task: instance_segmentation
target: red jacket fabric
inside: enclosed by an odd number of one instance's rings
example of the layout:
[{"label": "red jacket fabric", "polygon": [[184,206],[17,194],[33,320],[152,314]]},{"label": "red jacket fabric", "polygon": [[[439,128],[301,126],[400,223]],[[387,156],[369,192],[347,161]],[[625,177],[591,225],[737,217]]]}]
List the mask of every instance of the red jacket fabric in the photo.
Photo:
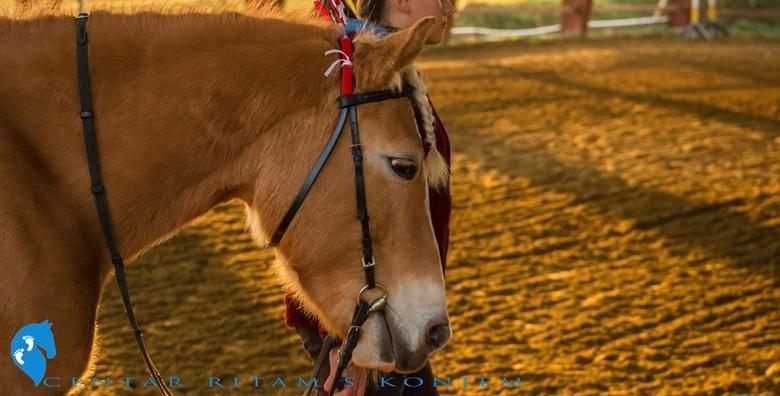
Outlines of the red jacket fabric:
[{"label": "red jacket fabric", "polygon": [[[429,188],[429,202],[434,233],[437,240],[443,270],[445,272],[449,238],[449,226],[452,205],[449,187],[440,191]],[[286,308],[285,319],[287,326],[298,328],[304,327],[318,330],[324,335],[323,330],[316,319],[306,317],[299,303],[295,298],[288,294],[284,299]],[[437,113],[431,104],[435,120],[434,124],[437,148],[444,158],[449,169],[451,163],[449,138]],[[419,131],[423,134],[422,118],[416,106],[414,111]]]}]

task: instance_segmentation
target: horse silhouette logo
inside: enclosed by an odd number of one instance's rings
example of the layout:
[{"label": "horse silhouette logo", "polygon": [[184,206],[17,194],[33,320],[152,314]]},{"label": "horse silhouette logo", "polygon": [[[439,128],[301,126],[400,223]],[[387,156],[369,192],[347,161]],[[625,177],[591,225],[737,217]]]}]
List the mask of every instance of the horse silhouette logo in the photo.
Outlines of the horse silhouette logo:
[{"label": "horse silhouette logo", "polygon": [[[46,360],[55,358],[56,354],[56,348],[53,334],[51,329],[52,325],[47,319],[42,322],[29,324],[22,327],[13,338],[10,349],[12,360],[21,371],[31,378],[36,386],[40,383],[44,376],[46,369]],[[45,357],[39,348],[43,348],[46,353]]]}]

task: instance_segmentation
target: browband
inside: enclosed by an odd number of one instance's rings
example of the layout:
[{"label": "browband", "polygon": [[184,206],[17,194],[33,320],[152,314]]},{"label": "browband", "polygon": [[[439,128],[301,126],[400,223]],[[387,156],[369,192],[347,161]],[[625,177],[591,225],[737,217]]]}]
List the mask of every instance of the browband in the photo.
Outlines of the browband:
[{"label": "browband", "polygon": [[382,101],[390,99],[406,97],[411,97],[413,94],[413,89],[409,84],[404,84],[401,90],[387,90],[341,96],[339,98],[340,107],[343,108],[374,102]]}]

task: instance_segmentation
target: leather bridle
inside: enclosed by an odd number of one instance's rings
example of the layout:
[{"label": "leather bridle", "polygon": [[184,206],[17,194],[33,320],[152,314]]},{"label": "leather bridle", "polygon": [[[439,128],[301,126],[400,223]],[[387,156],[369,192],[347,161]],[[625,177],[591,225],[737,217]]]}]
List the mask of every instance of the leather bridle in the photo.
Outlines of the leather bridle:
[{"label": "leather bridle", "polygon": [[[352,140],[351,149],[354,166],[358,218],[361,225],[362,239],[362,264],[366,283],[358,293],[350,327],[342,346],[330,395],[343,388],[341,377],[349,363],[361,333],[361,328],[371,313],[383,310],[387,299],[387,290],[375,280],[375,267],[366,198],[363,170],[363,156],[358,125],[357,106],[368,103],[412,96],[412,89],[406,85],[400,90],[389,90],[357,94],[352,93],[354,84],[351,61],[353,49],[351,36],[343,35],[339,39],[342,56],[340,110],[337,123],[323,150],[269,241],[269,246],[278,246],[334,148],[349,117]],[[102,229],[115,271],[116,280],[128,318],[147,369],[157,383],[159,392],[165,396],[173,395],[148,354],[143,341],[142,332],[136,320],[125,275],[124,262],[115,239],[104,185],[102,179],[95,132],[88,66],[88,36],[86,30],[88,14],[82,13],[76,17],[77,35],[77,70],[82,123],[91,182],[91,188]],[[309,394],[329,353],[336,341],[329,335],[323,343],[323,347],[315,365],[314,375],[303,395]],[[381,295],[368,303],[362,296],[371,289],[380,289]]]}]

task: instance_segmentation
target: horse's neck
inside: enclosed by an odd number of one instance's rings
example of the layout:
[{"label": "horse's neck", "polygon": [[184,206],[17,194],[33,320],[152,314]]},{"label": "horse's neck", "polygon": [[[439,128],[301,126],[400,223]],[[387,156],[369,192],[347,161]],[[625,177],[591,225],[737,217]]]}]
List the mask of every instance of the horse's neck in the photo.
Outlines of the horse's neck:
[{"label": "horse's neck", "polygon": [[[291,43],[280,42],[274,35],[291,36],[283,29],[297,26],[274,21],[280,31],[267,30],[269,37],[245,37],[251,29],[202,17],[200,22],[172,15],[170,21],[114,27],[110,18],[92,15],[88,29],[90,40],[90,75],[101,164],[116,235],[122,254],[130,256],[219,203],[235,197],[251,201],[258,172],[277,169],[284,163],[280,149],[302,137],[299,131],[282,128],[285,124],[306,127],[305,113],[310,119],[327,99],[315,94],[332,90],[321,74],[329,61],[321,56],[329,44],[327,35],[310,33],[317,28],[299,25],[300,33],[311,37]],[[37,96],[37,105],[24,109],[16,125],[27,126],[30,140],[37,131],[57,131],[35,144],[62,148],[67,154],[47,156],[62,181],[58,186],[61,201],[77,202],[82,216],[89,216],[79,224],[90,224],[94,242],[102,244],[103,240],[87,185],[87,168],[80,133],[75,76],[75,57],[62,56],[62,73],[39,78],[39,86],[24,88]],[[74,33],[65,52],[75,55],[75,37]],[[44,117],[48,111],[59,115]],[[110,16],[121,23],[121,17]]]}]

